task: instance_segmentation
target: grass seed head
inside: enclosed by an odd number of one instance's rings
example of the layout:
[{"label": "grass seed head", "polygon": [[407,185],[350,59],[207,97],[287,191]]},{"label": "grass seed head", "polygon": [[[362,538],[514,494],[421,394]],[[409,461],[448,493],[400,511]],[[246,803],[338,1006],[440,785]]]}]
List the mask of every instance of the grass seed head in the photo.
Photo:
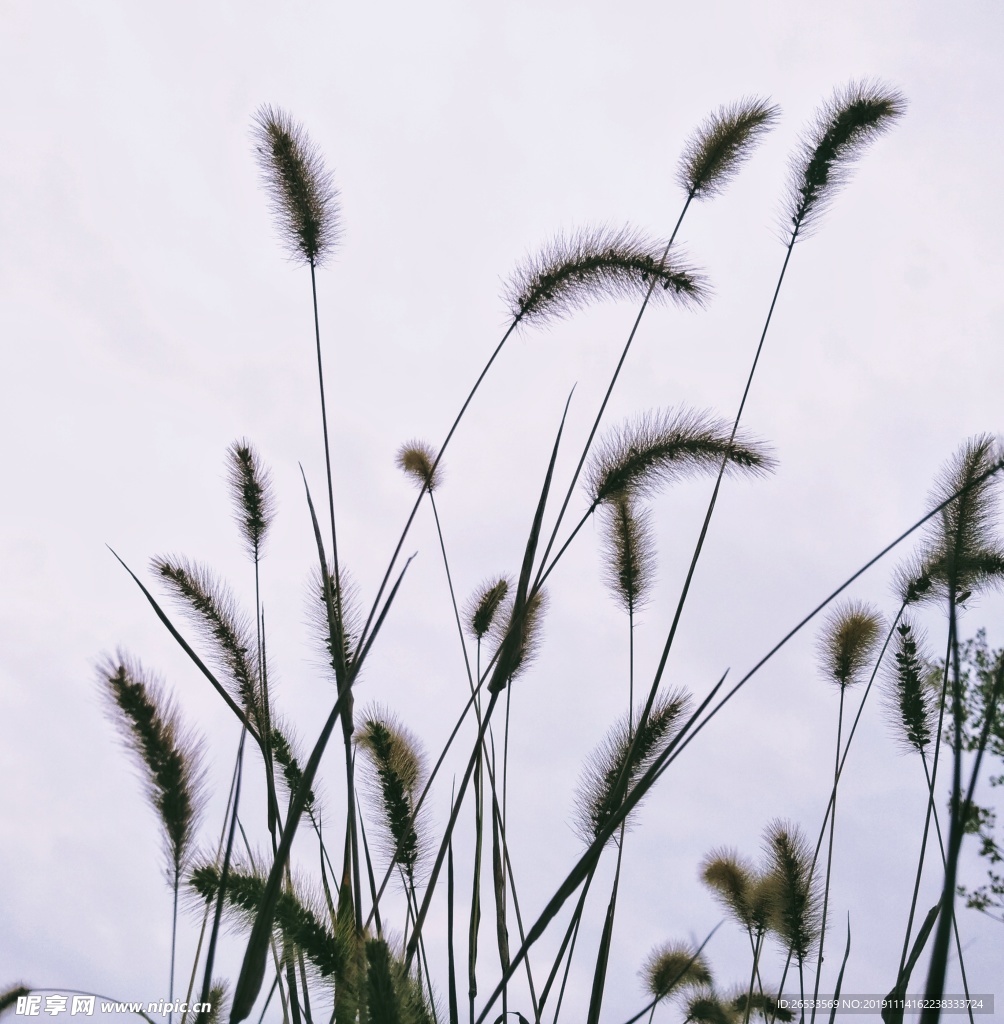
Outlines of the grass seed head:
[{"label": "grass seed head", "polygon": [[645,238],[633,229],[598,228],[558,237],[514,272],[506,285],[505,300],[512,321],[536,324],[567,317],[573,312],[599,299],[628,299],[641,302],[651,292],[650,302],[662,303],[669,299],[686,306],[703,306],[709,291],[704,277],[673,249],[663,258],[666,243]]},{"label": "grass seed head", "polygon": [[768,825],[764,835],[764,844],[771,871],[778,883],[778,902],[771,928],[793,952],[800,962],[804,962],[816,945],[822,930],[822,896],[817,878],[813,875],[811,846],[799,828],[785,821],[775,820]]},{"label": "grass seed head", "polygon": [[364,716],[355,736],[355,742],[366,754],[373,771],[372,786],[378,795],[383,814],[382,826],[395,863],[402,865],[409,875],[413,875],[422,851],[422,835],[415,808],[425,777],[424,759],[416,738],[391,716],[379,709],[375,709]]},{"label": "grass seed head", "polygon": [[512,582],[506,577],[501,576],[483,582],[469,599],[465,606],[464,617],[465,628],[473,639],[480,641],[490,632],[497,613],[502,606]]},{"label": "grass seed head", "polygon": [[661,999],[678,990],[699,986],[710,986],[712,981],[710,971],[703,955],[696,952],[690,944],[675,942],[658,947],[651,952],[642,970],[642,975],[647,991],[653,996]]},{"label": "grass seed head", "polygon": [[690,706],[690,696],[681,690],[658,696],[642,730],[634,717],[630,721],[626,715],[614,725],[601,744],[589,757],[579,784],[576,799],[576,829],[586,843],[592,843],[608,825],[634,784],[676,735],[680,720]]},{"label": "grass seed head", "polygon": [[927,653],[924,634],[912,620],[904,616],[896,630],[893,648],[893,660],[885,666],[883,684],[883,703],[893,720],[896,738],[905,750],[924,751],[932,738],[935,728],[936,696],[928,682],[933,663]]},{"label": "grass seed head", "polygon": [[750,860],[729,849],[717,849],[706,856],[700,866],[700,878],[708,887],[720,904],[745,927],[753,928],[754,912],[751,897],[758,878],[757,870]]},{"label": "grass seed head", "polygon": [[900,92],[878,83],[852,82],[845,87],[837,89],[818,111],[812,124],[807,128],[793,157],[785,207],[784,235],[787,242],[795,230],[803,237],[814,227],[836,193],[848,180],[855,161],[872,141],[888,130],[905,111],[907,103]]},{"label": "grass seed head", "polygon": [[1001,446],[991,435],[983,434],[968,440],[942,469],[930,499],[930,507],[935,508],[954,495],[960,494],[934,517],[925,545],[906,570],[901,571],[900,589],[915,600],[944,599],[954,589],[956,597],[998,587],[1004,583],[1004,549],[996,533],[997,495],[1000,484],[1000,470],[994,471],[1004,458]]},{"label": "grass seed head", "polygon": [[259,454],[247,439],[238,439],[228,448],[227,453],[230,486],[235,517],[250,555],[256,561],[260,557],[264,541],[275,515],[276,500],[269,471],[264,465]]},{"label": "grass seed head", "polygon": [[881,616],[862,603],[847,603],[835,609],[826,621],[818,641],[818,649],[821,666],[826,677],[842,688],[860,681],[878,646],[881,628]]},{"label": "grass seed head", "polygon": [[179,713],[160,682],[144,672],[141,665],[120,653],[113,659],[104,659],[99,668],[99,679],[108,702],[109,714],[141,769],[148,796],[163,824],[169,884],[174,885],[186,867],[191,853],[195,830],[204,805],[204,781],[201,743],[182,724]]},{"label": "grass seed head", "polygon": [[326,169],[320,152],[310,140],[304,128],[282,109],[263,104],[254,114],[252,120],[252,137],[262,182],[283,241],[292,260],[316,266],[321,265],[332,252],[341,234],[338,198],[331,173]]},{"label": "grass seed head", "polygon": [[622,608],[632,614],[647,601],[655,575],[655,554],[651,512],[637,508],[629,495],[623,494],[602,506],[605,556],[604,577]]},{"label": "grass seed head", "polygon": [[725,471],[729,474],[743,473],[762,475],[774,469],[775,461],[766,445],[738,431],[730,446],[731,426],[723,420],[705,412],[683,408],[655,412],[643,415],[608,434],[595,448],[585,477],[585,485],[594,506],[628,496],[651,494],[663,484],[698,472],[717,473],[727,455]]},{"label": "grass seed head", "polygon": [[403,445],[397,453],[396,462],[399,468],[417,482],[421,488],[433,492],[441,482],[441,466],[436,464],[437,454],[431,446],[421,441],[413,440]]},{"label": "grass seed head", "polygon": [[781,109],[764,98],[745,97],[729,105],[721,107],[705,119],[686,143],[679,165],[677,180],[687,193],[697,199],[709,198],[721,193],[763,137],[776,124]]}]

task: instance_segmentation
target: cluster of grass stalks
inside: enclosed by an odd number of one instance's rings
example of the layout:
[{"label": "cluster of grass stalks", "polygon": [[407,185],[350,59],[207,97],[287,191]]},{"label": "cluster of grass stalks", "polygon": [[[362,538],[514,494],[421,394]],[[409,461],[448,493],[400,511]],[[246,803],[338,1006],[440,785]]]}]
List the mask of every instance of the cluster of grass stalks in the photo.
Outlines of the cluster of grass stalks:
[{"label": "cluster of grass stalks", "polygon": [[[725,477],[767,477],[776,463],[771,449],[740,422],[796,243],[816,231],[858,156],[904,114],[905,102],[895,90],[867,81],[836,90],[801,136],[785,192],[778,274],[737,409],[729,416],[687,407],[640,412],[626,423],[607,428],[603,415],[647,308],[657,301],[699,307],[709,300],[708,282],[674,244],[690,205],[720,195],[781,113],[764,98],[744,98],[709,115],[685,144],[676,177],[683,193],[679,218],[667,238],[652,239],[635,230],[587,229],[555,238],[512,274],[505,291],[510,321],[439,446],[413,440],[401,445],[397,464],[419,490],[382,578],[365,600],[345,567],[339,543],[316,279],[340,239],[338,192],[306,130],[285,112],[264,106],[253,116],[254,145],[264,185],[288,255],[309,269],[327,502],[320,515],[303,479],[317,556],[310,583],[311,606],[335,695],[324,723],[300,726],[309,741],[303,748],[272,694],[259,570],[276,509],[269,472],[253,443],[239,439],[226,453],[236,522],[255,577],[253,619],[212,570],[177,556],[156,557],[151,572],[191,624],[186,631],[123,562],[157,616],[234,714],[237,746],[224,819],[211,828],[202,811],[207,786],[199,745],[166,690],[125,654],[103,662],[99,674],[111,714],[138,763],[162,826],[172,901],[169,992],[208,1003],[234,1023],[271,1013],[287,1022],[402,1024],[560,1021],[573,957],[587,960],[592,976],[586,1020],[786,1021],[793,1013],[777,1002],[795,974],[802,997],[841,990],[851,948],[851,924],[830,920],[831,890],[847,882],[834,867],[839,786],[859,721],[877,680],[900,745],[920,758],[927,797],[912,904],[903,908],[904,946],[890,995],[901,994],[926,962],[924,989],[932,999],[942,994],[950,949],[965,963],[956,906],[960,848],[974,828],[974,791],[985,753],[999,754],[1004,660],[983,650],[978,689],[961,667],[975,657],[958,637],[959,611],[973,594],[1004,581],[1004,550],[995,534],[995,489],[1004,454],[989,435],[967,440],[947,464],[923,516],[804,617],[737,682],[692,693],[668,684],[666,668]],[[695,870],[725,913],[722,926],[746,933],[750,959],[746,978],[720,978],[708,943],[669,937],[639,966],[645,994],[636,1008],[610,1007],[605,997],[613,947],[625,926],[617,915],[623,856],[634,811],[715,716],[779,650],[825,612],[818,632],[819,677],[835,688],[833,781],[820,802],[821,824],[774,819],[766,826],[759,860],[710,838],[710,852]],[[480,386],[512,335],[610,298],[636,303],[637,311],[587,436],[569,441],[562,417],[517,566],[458,593],[437,505],[444,455]],[[562,600],[551,574],[594,514],[602,525],[604,578],[625,615],[623,712],[585,765],[575,798],[581,854],[541,908],[521,903],[510,842],[511,701],[544,635],[548,602]],[[458,681],[454,730],[434,758],[389,709],[356,706],[357,682],[375,644],[390,644],[388,617],[409,570],[401,552],[420,509],[429,504],[452,600],[442,611],[462,652],[467,678]],[[660,491],[686,476],[710,481],[708,505],[656,666],[641,676],[634,656],[637,618],[655,583],[652,505]],[[914,534],[921,541],[895,577],[901,603],[889,620],[868,606],[837,599],[866,569]],[[264,778],[263,845],[253,845],[245,828],[256,813],[242,803],[244,776],[252,770]],[[917,903],[934,824],[942,898],[919,922]],[[240,973],[220,983],[214,976],[224,921],[243,936]],[[941,669],[911,611],[924,603],[942,608],[945,623]],[[341,735],[341,779],[332,811],[318,795],[321,763]],[[178,969],[175,938],[181,910],[199,938],[193,963]],[[437,829],[428,813],[431,788],[451,791],[448,820]],[[571,444],[578,460],[569,480],[556,478],[558,449]],[[773,943],[787,963],[780,978],[765,978],[764,952]],[[605,911],[598,935],[582,927],[589,895]],[[938,770],[951,773],[949,817],[938,812]],[[844,941],[840,971],[823,970],[826,944]],[[441,770],[450,748],[465,767],[449,784]],[[542,961],[536,944],[547,931],[557,954]],[[445,930],[428,926],[432,906],[445,907]],[[615,863],[608,889],[598,868],[604,859]],[[6,993],[2,1007],[31,989],[20,984]],[[569,519],[577,493],[585,511]]]}]

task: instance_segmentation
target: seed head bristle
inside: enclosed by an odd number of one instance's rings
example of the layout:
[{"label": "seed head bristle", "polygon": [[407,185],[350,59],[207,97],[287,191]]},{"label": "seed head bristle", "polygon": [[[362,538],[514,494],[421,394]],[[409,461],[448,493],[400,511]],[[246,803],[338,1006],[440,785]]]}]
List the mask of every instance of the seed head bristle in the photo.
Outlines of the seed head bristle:
[{"label": "seed head bristle", "polygon": [[641,972],[647,991],[653,996],[661,999],[678,990],[699,986],[710,986],[712,981],[710,971],[704,956],[687,943],[674,942],[662,945],[651,952]]},{"label": "seed head bristle", "polygon": [[885,666],[883,685],[883,703],[892,718],[896,738],[905,750],[924,751],[932,737],[935,726],[933,718],[935,707],[935,696],[927,682],[933,664],[926,652],[924,634],[912,620],[904,616],[896,631],[893,650],[893,663]]},{"label": "seed head bristle", "polygon": [[382,825],[394,862],[402,866],[412,877],[422,851],[422,834],[415,810],[417,799],[425,777],[424,759],[416,738],[391,716],[378,708],[366,715],[355,736],[356,743],[366,754],[374,772],[373,787],[379,798],[383,814]]},{"label": "seed head bristle", "polygon": [[668,745],[676,734],[680,720],[690,706],[690,696],[681,690],[658,696],[643,727],[639,732],[639,722],[633,715],[630,721],[626,715],[615,724],[599,747],[592,753],[586,763],[576,796],[576,829],[586,843],[592,843],[606,827],[637,780]]},{"label": "seed head bristle", "polygon": [[764,835],[764,845],[771,871],[778,881],[778,902],[771,928],[792,950],[801,963],[807,958],[818,940],[822,929],[822,896],[817,878],[813,876],[812,864],[813,858],[811,846],[799,828],[787,822],[776,820],[768,825]]},{"label": "seed head bristle", "polygon": [[735,102],[719,108],[702,122],[687,142],[681,157],[677,178],[678,182],[693,198],[702,199],[720,194],[737,173],[741,165],[776,122],[780,114],[780,108],[763,98],[745,97]]},{"label": "seed head bristle", "polygon": [[148,796],[161,820],[164,829],[168,882],[173,886],[187,866],[196,827],[204,802],[204,782],[201,744],[182,724],[179,713],[160,682],[144,672],[141,665],[120,653],[114,659],[106,658],[99,667],[99,680],[108,701],[109,713],[142,771]]},{"label": "seed head bristle", "polygon": [[152,560],[152,568],[171,588],[193,620],[214,644],[216,659],[224,669],[234,695],[261,735],[264,731],[265,715],[257,663],[255,634],[229,590],[210,570],[180,557],[163,557]]},{"label": "seed head bristle", "polygon": [[836,193],[848,180],[854,162],[871,142],[890,128],[905,111],[906,102],[901,93],[877,83],[853,82],[843,88],[838,88],[830,99],[824,103],[803,135],[799,146],[791,161],[791,175],[785,207],[784,240],[789,241],[793,232],[804,237],[813,227]]},{"label": "seed head bristle", "polygon": [[260,556],[264,540],[274,518],[276,502],[269,471],[262,462],[259,454],[247,439],[239,439],[231,444],[227,451],[230,487],[236,521],[242,533],[250,555],[256,562]]},{"label": "seed head bristle", "polygon": [[402,446],[397,453],[396,462],[399,468],[414,479],[423,489],[432,492],[441,484],[442,467],[436,464],[437,453],[430,445],[417,440],[412,440]]},{"label": "seed head bristle", "polygon": [[708,413],[688,409],[669,410],[646,414],[610,433],[596,445],[586,474],[585,485],[594,506],[626,496],[651,494],[664,483],[697,472],[716,473],[727,456],[726,473],[765,474],[774,468],[775,460],[765,444],[738,431],[730,446],[731,427],[724,421]]},{"label": "seed head bristle", "polygon": [[655,574],[654,538],[649,510],[637,509],[629,494],[622,494],[603,506],[603,521],[605,555],[604,578],[613,591],[618,602],[629,614],[635,612],[647,601]]},{"label": "seed head bristle", "polygon": [[705,278],[673,249],[663,258],[665,243],[644,238],[632,229],[598,228],[558,237],[514,272],[505,288],[505,301],[512,321],[536,324],[564,317],[592,302],[601,299],[627,299],[642,301],[651,292],[650,301],[661,303],[670,298],[681,305],[702,306],[710,293]]},{"label": "seed head bristle", "polygon": [[263,105],[254,114],[252,120],[252,137],[262,182],[283,241],[291,258],[318,267],[329,256],[340,237],[338,193],[333,184],[332,174],[326,169],[320,152],[310,140],[302,125],[281,109]]},{"label": "seed head bristle", "polygon": [[881,617],[866,605],[859,603],[847,603],[835,609],[824,624],[818,643],[819,654],[822,670],[827,678],[843,688],[861,681],[862,675],[874,654],[878,644],[881,627]]},{"label": "seed head bristle", "polygon": [[497,613],[502,605],[511,586],[511,582],[507,577],[501,576],[483,582],[467,601],[464,612],[464,621],[467,632],[474,640],[481,640],[490,632]]}]

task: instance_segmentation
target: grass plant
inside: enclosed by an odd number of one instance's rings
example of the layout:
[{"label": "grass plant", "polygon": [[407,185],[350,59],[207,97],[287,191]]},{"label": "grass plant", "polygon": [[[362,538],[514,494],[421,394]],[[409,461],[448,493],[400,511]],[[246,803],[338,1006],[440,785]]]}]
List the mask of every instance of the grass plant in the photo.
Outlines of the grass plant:
[{"label": "grass plant", "polygon": [[[841,987],[854,972],[850,925],[838,975],[823,960],[832,895],[848,882],[833,869],[838,789],[872,684],[880,678],[900,744],[921,756],[928,795],[916,882],[893,994],[901,993],[930,941],[925,990],[932,1000],[943,994],[951,936],[961,962],[964,924],[955,909],[964,835],[993,827],[973,801],[984,754],[1001,754],[1002,656],[981,662],[981,687],[971,684],[958,619],[974,594],[1004,581],[1004,549],[995,535],[996,488],[1004,453],[989,434],[967,441],[939,479],[928,511],[808,613],[725,691],[727,672],[713,685],[669,683],[668,664],[722,487],[736,477],[762,482],[777,464],[772,449],[747,431],[742,420],[795,244],[816,232],[857,159],[902,116],[906,103],[896,90],[867,81],[836,90],[804,132],[791,164],[782,212],[783,259],[734,416],[682,407],[636,413],[620,426],[604,427],[605,411],[647,311],[656,304],[698,311],[712,299],[708,279],[678,248],[676,238],[691,204],[721,194],[781,114],[768,99],[745,98],[712,113],[685,144],[676,174],[683,205],[668,238],[629,228],[587,228],[556,235],[512,272],[502,297],[509,320],[439,447],[414,439],[399,447],[397,465],[419,491],[378,582],[360,595],[338,541],[333,455],[347,442],[330,432],[316,278],[340,240],[339,196],[324,160],[303,127],[285,111],[264,105],[252,117],[255,156],[287,256],[309,269],[328,514],[323,528],[304,473],[304,499],[316,555],[308,586],[309,613],[333,692],[324,721],[292,725],[272,694],[260,566],[277,508],[269,469],[250,440],[237,440],[225,455],[239,537],[254,571],[254,620],[214,570],[179,555],[154,558],[151,573],[190,623],[182,630],[137,575],[126,569],[171,635],[233,713],[237,750],[223,822],[212,823],[213,846],[195,851],[205,778],[198,749],[164,690],[125,655],[102,664],[110,710],[140,768],[163,830],[172,900],[170,991],[173,999],[179,899],[199,933],[188,995],[201,975],[199,1023],[280,1014],[284,1024],[482,1024],[559,1022],[576,952],[592,966],[585,1022],[668,1019],[729,1024],[794,1019],[779,1001],[793,959],[802,996]],[[817,640],[823,676],[839,688],[833,777],[815,849],[800,824],[775,816],[765,828],[760,863],[727,846],[716,847],[694,871],[749,943],[749,971],[734,988],[719,987],[710,942],[672,940],[655,947],[642,968],[641,1009],[611,1008],[605,1000],[616,945],[619,890],[634,879],[624,868],[629,823],[663,777],[747,682],[802,630],[829,609]],[[510,337],[574,315],[601,301],[632,303],[637,310],[585,437],[566,438],[569,397],[549,448],[536,506],[524,509],[522,558],[479,583],[457,580],[439,507],[448,445]],[[609,683],[628,699],[584,767],[574,805],[582,850],[544,906],[529,906],[516,882],[534,867],[519,857],[511,836],[510,778],[521,769],[516,709],[534,700],[525,682],[545,634],[548,605],[561,603],[565,584],[557,568],[595,514],[600,527],[602,575],[627,619],[625,677]],[[393,643],[395,598],[409,582],[405,546],[422,503],[428,500],[449,597],[440,612],[464,665],[455,708],[442,709],[450,737],[432,758],[392,709],[356,708],[357,684],[375,646]],[[660,581],[653,527],[666,484],[697,486],[710,479],[708,504],[696,537],[672,534],[691,554],[668,627],[658,628],[656,664],[636,665],[638,615]],[[879,612],[859,602],[833,603],[871,566],[921,529],[927,535],[897,579],[899,605],[886,632]],[[940,900],[915,934],[914,924],[931,819],[942,847]],[[926,602],[944,608],[947,632],[943,668],[936,688],[921,629],[909,609]],[[330,814],[321,798],[322,762],[335,730],[341,731],[341,784]],[[214,976],[224,921],[241,939],[240,973],[223,984]],[[936,814],[939,756],[946,741],[953,754],[947,842]],[[242,805],[242,788],[250,772],[262,776],[264,810]],[[36,990],[19,983],[0,996],[0,1012]],[[852,724],[844,735],[850,690],[867,681]],[[771,946],[787,960],[777,985],[768,975]],[[445,820],[437,820],[430,794],[450,789]],[[485,927],[493,930],[498,962],[485,954]],[[571,444],[575,469],[565,478],[564,449]]]}]

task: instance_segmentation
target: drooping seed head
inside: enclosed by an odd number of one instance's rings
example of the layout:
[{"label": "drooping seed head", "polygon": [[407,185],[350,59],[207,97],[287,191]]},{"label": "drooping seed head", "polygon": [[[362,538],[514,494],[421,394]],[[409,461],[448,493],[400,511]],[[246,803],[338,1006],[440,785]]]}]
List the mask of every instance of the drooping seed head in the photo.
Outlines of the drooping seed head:
[{"label": "drooping seed head", "polygon": [[162,557],[153,559],[152,568],[171,589],[191,618],[213,644],[215,659],[223,669],[233,695],[242,706],[249,720],[262,735],[266,721],[261,683],[256,654],[257,644],[254,632],[245,615],[240,611],[230,590],[206,567],[190,562],[183,557]]},{"label": "drooping seed head", "polygon": [[775,461],[766,445],[739,432],[730,444],[731,426],[723,420],[708,413],[683,408],[678,410],[657,411],[640,417],[616,429],[600,441],[595,448],[585,476],[585,485],[594,506],[626,496],[639,496],[652,493],[663,484],[698,472],[717,473],[724,461],[726,474],[744,473],[758,475],[772,471]]},{"label": "drooping seed head", "polygon": [[776,122],[781,109],[763,98],[745,97],[729,105],[720,107],[701,123],[686,144],[680,162],[677,179],[681,186],[693,197],[699,199],[708,198],[720,194],[737,173],[741,165]]},{"label": "drooping seed head", "polygon": [[320,266],[331,253],[340,236],[338,197],[331,172],[326,169],[320,152],[310,140],[303,126],[282,109],[263,104],[254,114],[252,120],[252,135],[261,178],[282,239],[292,259],[315,266]]},{"label": "drooping seed head", "polygon": [[396,463],[400,469],[415,480],[425,490],[431,492],[437,488],[441,482],[442,467],[437,464],[437,454],[433,448],[424,442],[414,440],[402,445],[397,454]]},{"label": "drooping seed head", "polygon": [[868,145],[887,130],[905,112],[906,101],[900,92],[878,83],[852,82],[845,87],[836,89],[831,98],[823,104],[801,138],[800,144],[791,161],[791,174],[785,206],[784,240],[789,241],[793,231],[804,237],[814,226],[837,192],[848,180],[854,163]]},{"label": "drooping seed head", "polygon": [[99,679],[108,702],[109,715],[135,758],[143,776],[148,797],[161,820],[164,830],[168,882],[173,886],[186,867],[191,853],[195,829],[204,804],[205,781],[202,769],[202,743],[183,727],[179,713],[160,682],[144,672],[140,664],[119,653],[115,659],[104,659],[99,668]]},{"label": "drooping seed head", "polygon": [[618,230],[599,228],[557,238],[515,271],[506,286],[505,301],[512,321],[537,324],[564,317],[592,302],[601,299],[629,299],[640,302],[651,292],[650,301],[661,303],[669,299],[683,305],[700,306],[707,300],[708,288],[704,277],[687,263],[684,257],[671,249],[664,259],[665,243],[644,238],[631,228]]}]

